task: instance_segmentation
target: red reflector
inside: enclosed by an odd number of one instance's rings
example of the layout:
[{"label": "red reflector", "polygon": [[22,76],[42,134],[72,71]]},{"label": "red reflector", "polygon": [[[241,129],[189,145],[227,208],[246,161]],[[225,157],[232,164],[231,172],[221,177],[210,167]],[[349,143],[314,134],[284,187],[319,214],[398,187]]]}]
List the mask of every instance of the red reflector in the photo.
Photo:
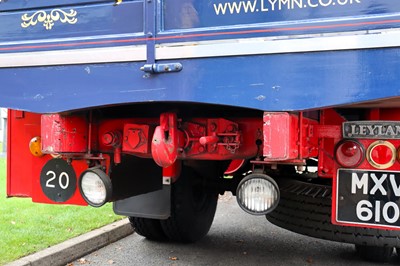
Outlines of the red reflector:
[{"label": "red reflector", "polygon": [[337,162],[337,163],[344,167],[356,167],[361,164],[364,159],[364,148],[361,144],[356,141],[352,140],[345,140],[340,142],[339,142],[337,146],[336,145],[335,158]]},{"label": "red reflector", "polygon": [[369,146],[367,152],[367,159],[370,164],[374,167],[380,169],[385,169],[391,167],[395,162],[396,154],[396,150],[394,146],[394,145],[387,141],[376,141]]},{"label": "red reflector", "polygon": [[393,156],[393,154],[390,148],[384,145],[379,145],[371,149],[371,159],[375,162],[379,164],[386,164],[390,162]]}]

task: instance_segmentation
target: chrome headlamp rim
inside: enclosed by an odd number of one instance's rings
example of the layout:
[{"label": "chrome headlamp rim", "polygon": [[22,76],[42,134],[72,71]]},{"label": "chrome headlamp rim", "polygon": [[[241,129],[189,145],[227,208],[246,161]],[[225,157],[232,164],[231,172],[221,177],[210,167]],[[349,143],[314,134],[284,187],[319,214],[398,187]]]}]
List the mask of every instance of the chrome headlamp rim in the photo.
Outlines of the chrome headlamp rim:
[{"label": "chrome headlamp rim", "polygon": [[[92,167],[94,168],[89,168],[84,171],[80,176],[79,181],[79,187],[80,193],[84,200],[91,206],[96,207],[100,207],[111,200],[112,194],[112,185],[111,180],[105,172],[99,167]],[[102,182],[105,188],[105,196],[104,200],[99,203],[92,202],[87,196],[84,192],[82,186],[82,182],[84,178],[85,174],[90,173],[94,173],[94,174],[99,177],[99,178]]]},{"label": "chrome headlamp rim", "polygon": [[[252,173],[247,176],[240,181],[237,187],[236,193],[236,197],[238,205],[246,212],[253,215],[265,215],[271,212],[278,206],[280,198],[280,192],[279,187],[275,180],[271,177],[267,175],[259,173]],[[263,211],[254,211],[248,208],[242,204],[240,197],[240,189],[244,184],[253,179],[261,179],[265,180],[271,184],[274,188],[274,190],[276,194],[276,199],[272,205],[267,209]]]}]

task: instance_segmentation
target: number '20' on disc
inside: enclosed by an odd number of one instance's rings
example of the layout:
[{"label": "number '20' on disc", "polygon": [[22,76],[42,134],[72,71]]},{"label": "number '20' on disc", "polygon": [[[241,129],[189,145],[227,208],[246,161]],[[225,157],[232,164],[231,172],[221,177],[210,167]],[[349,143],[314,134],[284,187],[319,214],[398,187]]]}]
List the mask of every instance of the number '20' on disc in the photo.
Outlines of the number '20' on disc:
[{"label": "number '20' on disc", "polygon": [[57,202],[64,202],[72,197],[76,189],[76,175],[74,170],[72,166],[68,164],[65,160],[61,159],[52,159],[45,164],[41,171],[40,176],[40,182],[43,193],[51,200]]}]

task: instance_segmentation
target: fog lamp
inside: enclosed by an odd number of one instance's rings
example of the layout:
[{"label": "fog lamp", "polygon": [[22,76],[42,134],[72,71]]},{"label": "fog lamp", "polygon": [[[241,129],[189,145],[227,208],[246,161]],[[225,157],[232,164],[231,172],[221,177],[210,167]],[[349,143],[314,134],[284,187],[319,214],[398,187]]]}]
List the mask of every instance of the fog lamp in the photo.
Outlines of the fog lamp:
[{"label": "fog lamp", "polygon": [[111,180],[105,172],[100,169],[101,168],[95,167],[97,168],[90,168],[83,172],[80,177],[79,183],[79,187],[81,194],[87,203],[91,206],[95,207],[99,207],[103,205],[111,199],[112,193],[112,185]]},{"label": "fog lamp", "polygon": [[279,188],[276,182],[270,177],[264,174],[254,173],[245,177],[239,184],[236,193],[237,202],[242,209],[248,213],[255,215],[263,215],[269,213],[275,209],[279,202],[280,195]]}]

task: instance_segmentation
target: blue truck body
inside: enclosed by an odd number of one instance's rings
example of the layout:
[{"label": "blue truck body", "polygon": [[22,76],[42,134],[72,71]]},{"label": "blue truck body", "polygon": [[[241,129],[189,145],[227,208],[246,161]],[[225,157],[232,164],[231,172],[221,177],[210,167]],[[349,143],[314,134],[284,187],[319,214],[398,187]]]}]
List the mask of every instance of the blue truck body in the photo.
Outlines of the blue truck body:
[{"label": "blue truck body", "polygon": [[[191,0],[167,1],[84,1],[62,0],[51,2],[39,0],[11,1],[1,0],[0,5],[0,106],[41,113],[50,113],[104,106],[153,102],[184,102],[216,104],[272,111],[320,109],[330,106],[341,106],[397,97],[400,89],[400,30],[400,3],[392,0],[296,0],[195,1]],[[182,71],[161,73],[145,73],[140,67],[159,64],[181,63]],[[387,104],[395,103],[395,98]]]},{"label": "blue truck body", "polygon": [[374,261],[389,261],[395,249],[400,254],[400,30],[400,0],[61,0],[55,1],[33,0],[0,0],[0,106],[8,108],[7,195],[27,197],[38,203],[88,205],[98,207],[113,201],[116,214],[128,216],[137,233],[152,240],[169,240],[186,243],[200,240],[210,229],[216,209],[219,193],[232,192],[241,208],[250,214],[263,215],[272,223],[295,232],[323,239],[354,244],[362,257]]}]

